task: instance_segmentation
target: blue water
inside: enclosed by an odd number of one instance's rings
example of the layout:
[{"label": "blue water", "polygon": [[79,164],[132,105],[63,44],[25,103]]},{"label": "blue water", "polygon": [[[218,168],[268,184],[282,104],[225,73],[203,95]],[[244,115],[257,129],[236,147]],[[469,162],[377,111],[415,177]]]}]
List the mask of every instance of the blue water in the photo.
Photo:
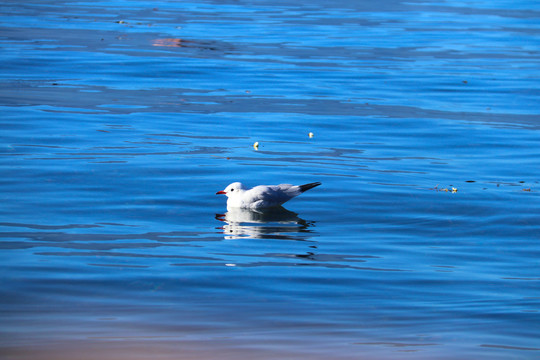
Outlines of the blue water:
[{"label": "blue water", "polygon": [[[64,1],[5,1],[0,8],[0,138],[0,355],[5,359],[540,359],[540,4],[533,1],[312,1],[305,5],[291,1]],[[285,205],[286,209],[268,214],[227,212],[225,198],[214,194],[235,180],[248,185],[323,182]]]}]

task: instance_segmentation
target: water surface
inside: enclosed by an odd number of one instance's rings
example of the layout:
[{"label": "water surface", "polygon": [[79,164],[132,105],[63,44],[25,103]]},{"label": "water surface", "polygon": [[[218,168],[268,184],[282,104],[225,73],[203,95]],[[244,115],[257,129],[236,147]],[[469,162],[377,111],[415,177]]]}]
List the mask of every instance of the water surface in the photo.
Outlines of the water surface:
[{"label": "water surface", "polygon": [[[540,142],[540,7],[532,1],[372,2],[355,1],[311,2],[305,5],[287,1],[48,1],[6,2],[1,10],[0,127],[0,200],[1,326],[0,351],[5,359],[405,359],[532,359],[540,357],[539,190]],[[285,204],[285,208],[262,214],[226,210],[225,199],[214,194],[235,180],[249,185],[322,181],[322,185]]]}]

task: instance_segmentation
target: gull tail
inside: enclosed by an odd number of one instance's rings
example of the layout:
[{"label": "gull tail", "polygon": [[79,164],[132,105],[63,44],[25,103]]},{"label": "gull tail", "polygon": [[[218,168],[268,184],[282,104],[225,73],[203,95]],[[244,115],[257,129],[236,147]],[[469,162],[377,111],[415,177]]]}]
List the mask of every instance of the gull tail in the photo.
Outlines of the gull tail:
[{"label": "gull tail", "polygon": [[321,182],[315,182],[313,183],[306,184],[302,185],[299,185],[300,191],[302,193],[317,186],[321,185]]}]

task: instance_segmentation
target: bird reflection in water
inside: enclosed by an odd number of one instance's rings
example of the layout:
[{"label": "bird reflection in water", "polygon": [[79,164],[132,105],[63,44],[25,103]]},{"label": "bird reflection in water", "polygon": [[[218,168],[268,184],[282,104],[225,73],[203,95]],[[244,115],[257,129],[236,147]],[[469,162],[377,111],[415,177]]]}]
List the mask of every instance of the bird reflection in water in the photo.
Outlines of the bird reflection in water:
[{"label": "bird reflection in water", "polygon": [[225,223],[220,229],[222,229],[226,239],[250,238],[267,239],[277,239],[306,240],[314,234],[310,227],[314,226],[315,222],[311,221],[307,221],[299,217],[298,214],[288,210],[280,206],[267,209],[254,210],[238,208],[231,208],[224,214],[216,214],[216,219]]}]

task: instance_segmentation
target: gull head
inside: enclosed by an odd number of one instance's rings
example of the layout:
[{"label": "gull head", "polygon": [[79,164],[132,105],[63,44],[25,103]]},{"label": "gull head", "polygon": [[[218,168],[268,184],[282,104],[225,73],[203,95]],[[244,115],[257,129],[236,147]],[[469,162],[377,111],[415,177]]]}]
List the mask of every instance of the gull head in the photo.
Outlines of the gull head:
[{"label": "gull head", "polygon": [[227,186],[224,190],[220,191],[219,191],[215,194],[223,194],[227,196],[228,197],[234,196],[235,194],[239,194],[244,191],[246,190],[246,189],[242,183],[238,182],[234,182]]}]

